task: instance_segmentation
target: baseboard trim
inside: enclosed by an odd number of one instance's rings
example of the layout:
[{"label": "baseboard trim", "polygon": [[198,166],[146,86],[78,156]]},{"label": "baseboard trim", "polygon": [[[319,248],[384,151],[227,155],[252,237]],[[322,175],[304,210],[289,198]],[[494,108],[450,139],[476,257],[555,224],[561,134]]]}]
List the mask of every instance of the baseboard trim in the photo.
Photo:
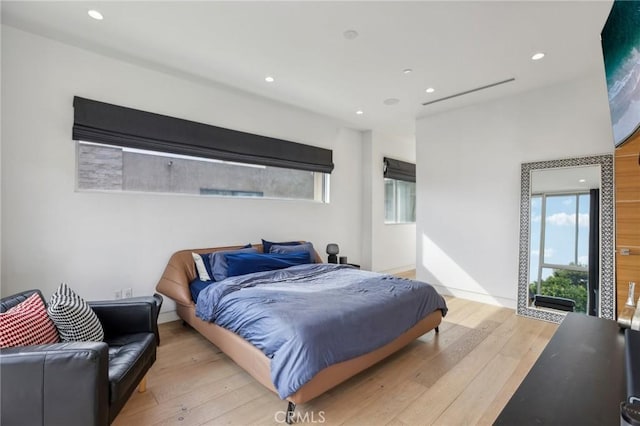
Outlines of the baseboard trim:
[{"label": "baseboard trim", "polygon": [[379,273],[388,274],[392,274],[390,275],[406,272],[413,270],[414,272],[416,269],[415,263],[411,265],[389,269],[381,271],[379,271]]},{"label": "baseboard trim", "polygon": [[180,319],[177,314],[176,311],[168,311],[166,312],[162,312],[159,314],[158,321],[159,324],[178,320]]},{"label": "baseboard trim", "polygon": [[439,285],[432,285],[440,294],[452,296],[458,298],[465,299],[487,304],[504,307],[512,309],[516,309],[517,303],[516,299],[511,299],[498,296],[494,296],[482,293],[481,293]]}]

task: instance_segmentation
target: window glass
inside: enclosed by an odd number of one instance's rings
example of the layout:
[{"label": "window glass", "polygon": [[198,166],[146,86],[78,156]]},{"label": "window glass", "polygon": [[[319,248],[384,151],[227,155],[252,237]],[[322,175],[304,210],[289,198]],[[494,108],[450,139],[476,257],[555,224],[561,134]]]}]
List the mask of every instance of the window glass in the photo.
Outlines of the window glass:
[{"label": "window glass", "polygon": [[415,182],[399,181],[397,181],[397,222],[404,223],[415,222],[415,205],[416,201],[415,188]]},{"label": "window glass", "polygon": [[583,194],[579,196],[579,204],[578,213],[579,217],[577,253],[577,264],[581,266],[588,266],[589,244],[590,208],[590,194]]},{"label": "window glass", "polygon": [[310,200],[324,202],[328,202],[329,175],[324,173],[240,163],[140,150],[79,141],[77,152],[77,189],[84,190],[129,191],[140,192],[193,194],[207,196],[257,197]]},{"label": "window glass", "polygon": [[542,215],[542,196],[531,196],[531,209],[530,232],[530,263],[529,261],[530,269],[530,280],[532,281],[537,280],[540,255],[540,246]]},{"label": "window glass", "polygon": [[548,264],[563,265],[575,264],[576,219],[576,207],[577,199],[576,195],[561,195],[559,196],[547,196],[546,203],[545,226],[545,239],[544,262]]},{"label": "window glass", "polygon": [[411,182],[386,178],[384,179],[385,187],[385,223],[414,223],[416,213],[416,189],[415,182]]},{"label": "window glass", "polygon": [[588,300],[588,271],[578,271],[566,269],[557,269],[543,268],[542,273],[539,292],[536,288],[536,283],[530,284],[530,295],[537,294],[562,298],[570,299],[575,302],[575,312],[586,313]]},{"label": "window glass", "polygon": [[395,181],[391,179],[384,179],[385,189],[385,222],[390,222],[392,223],[396,221],[395,207]]},{"label": "window glass", "polygon": [[529,291],[531,301],[535,294],[571,299],[576,303],[576,312],[586,312],[588,304],[588,289],[589,211],[590,195],[583,193],[561,194],[543,194],[532,195],[530,224],[531,228],[530,255],[530,284]]}]

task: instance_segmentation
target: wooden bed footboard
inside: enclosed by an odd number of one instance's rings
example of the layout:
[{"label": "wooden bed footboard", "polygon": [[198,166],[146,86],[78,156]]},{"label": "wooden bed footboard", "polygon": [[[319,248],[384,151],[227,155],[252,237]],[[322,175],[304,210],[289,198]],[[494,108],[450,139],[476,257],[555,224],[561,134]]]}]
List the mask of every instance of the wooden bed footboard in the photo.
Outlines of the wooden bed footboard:
[{"label": "wooden bed footboard", "polygon": [[[368,353],[346,361],[335,364],[322,370],[286,400],[297,404],[301,404],[309,401],[380,361],[404,347],[422,335],[438,327],[442,319],[442,314],[439,309],[423,318],[420,322],[388,344]],[[176,314],[204,336],[265,387],[277,394],[270,375],[270,360],[261,351],[238,335],[212,323],[206,322],[195,316],[195,304],[191,306],[178,305]]]}]

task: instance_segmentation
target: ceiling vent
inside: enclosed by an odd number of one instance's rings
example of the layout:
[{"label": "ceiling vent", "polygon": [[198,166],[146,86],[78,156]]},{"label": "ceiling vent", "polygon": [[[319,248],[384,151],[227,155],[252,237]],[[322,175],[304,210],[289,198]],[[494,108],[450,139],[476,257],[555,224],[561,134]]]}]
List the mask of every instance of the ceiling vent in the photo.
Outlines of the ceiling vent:
[{"label": "ceiling vent", "polygon": [[465,91],[445,97],[441,98],[431,101],[422,103],[423,107],[424,106],[439,102],[453,98],[469,94],[475,92],[493,87],[514,81],[515,81],[515,78],[511,78],[509,79],[476,88]]}]

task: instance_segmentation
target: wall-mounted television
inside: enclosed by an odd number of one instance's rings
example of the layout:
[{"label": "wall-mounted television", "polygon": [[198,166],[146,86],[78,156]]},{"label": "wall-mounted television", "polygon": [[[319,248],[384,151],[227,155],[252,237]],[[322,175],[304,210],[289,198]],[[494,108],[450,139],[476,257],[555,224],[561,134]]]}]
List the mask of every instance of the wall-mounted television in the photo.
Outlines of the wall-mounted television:
[{"label": "wall-mounted television", "polygon": [[619,146],[627,140],[639,130],[640,126],[640,0],[615,0],[610,13],[601,34],[603,52],[608,95],[615,145]]}]

